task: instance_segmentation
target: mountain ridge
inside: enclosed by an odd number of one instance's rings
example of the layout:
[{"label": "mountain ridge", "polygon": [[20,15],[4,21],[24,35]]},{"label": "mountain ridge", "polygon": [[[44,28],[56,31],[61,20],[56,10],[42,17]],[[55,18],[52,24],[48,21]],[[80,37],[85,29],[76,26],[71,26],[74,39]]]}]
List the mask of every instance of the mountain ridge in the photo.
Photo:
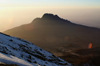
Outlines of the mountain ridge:
[{"label": "mountain ridge", "polygon": [[45,13],[42,17],[42,19],[55,19],[53,20],[57,19],[61,19],[58,15],[54,15],[49,13]]},{"label": "mountain ridge", "polygon": [[[40,47],[48,51],[57,56],[66,56],[64,55],[68,53],[66,52],[72,53],[75,51],[73,50],[84,49],[89,49],[88,45],[91,43],[93,44],[92,48],[100,47],[100,29],[92,27],[84,26],[85,25],[76,24],[68,20],[63,19],[58,16],[56,16],[52,14],[51,13],[49,17],[48,15],[50,14],[45,14],[46,16],[44,20],[44,15],[40,18],[38,18],[34,19],[31,23],[27,24],[25,24],[21,26],[5,31],[4,33],[7,34],[21,38],[22,38],[31,42],[35,44],[35,45]],[[52,19],[51,17],[52,15]]]},{"label": "mountain ridge", "polygon": [[72,23],[69,21],[59,17],[58,15],[54,15],[49,13],[45,13],[41,18],[36,18],[31,22],[45,21],[43,22],[49,23],[54,22],[54,24],[57,20],[59,24],[60,23],[61,25],[60,21],[63,21],[64,24],[64,22],[67,23]]}]

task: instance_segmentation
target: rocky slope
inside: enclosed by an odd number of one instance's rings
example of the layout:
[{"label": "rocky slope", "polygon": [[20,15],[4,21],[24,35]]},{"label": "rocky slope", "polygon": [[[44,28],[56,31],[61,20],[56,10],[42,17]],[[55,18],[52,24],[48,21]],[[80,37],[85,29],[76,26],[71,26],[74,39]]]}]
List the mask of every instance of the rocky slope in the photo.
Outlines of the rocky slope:
[{"label": "rocky slope", "polygon": [[14,64],[22,66],[71,66],[71,64],[57,57],[42,49],[32,44],[32,43],[19,38],[13,37],[10,36],[2,33],[0,33],[0,62],[7,64]]}]

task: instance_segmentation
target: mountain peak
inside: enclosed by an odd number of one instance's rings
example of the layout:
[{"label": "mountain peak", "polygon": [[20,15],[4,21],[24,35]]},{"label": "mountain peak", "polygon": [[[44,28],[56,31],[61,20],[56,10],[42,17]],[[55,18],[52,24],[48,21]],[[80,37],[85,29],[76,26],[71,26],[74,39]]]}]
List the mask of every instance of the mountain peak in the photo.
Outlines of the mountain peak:
[{"label": "mountain peak", "polygon": [[44,19],[62,19],[57,15],[55,15],[50,13],[46,13],[41,17]]}]

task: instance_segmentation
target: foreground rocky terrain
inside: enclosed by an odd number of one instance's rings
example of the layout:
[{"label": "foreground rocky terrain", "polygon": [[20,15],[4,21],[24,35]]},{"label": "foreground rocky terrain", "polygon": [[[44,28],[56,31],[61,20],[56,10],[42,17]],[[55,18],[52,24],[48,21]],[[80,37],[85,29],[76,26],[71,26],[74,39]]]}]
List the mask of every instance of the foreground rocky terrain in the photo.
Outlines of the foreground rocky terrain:
[{"label": "foreground rocky terrain", "polygon": [[0,62],[4,63],[5,64],[12,64],[20,66],[71,66],[71,64],[63,60],[58,57],[57,57],[46,51],[32,44],[32,43],[19,38],[13,37],[10,36],[2,33],[0,33]]}]

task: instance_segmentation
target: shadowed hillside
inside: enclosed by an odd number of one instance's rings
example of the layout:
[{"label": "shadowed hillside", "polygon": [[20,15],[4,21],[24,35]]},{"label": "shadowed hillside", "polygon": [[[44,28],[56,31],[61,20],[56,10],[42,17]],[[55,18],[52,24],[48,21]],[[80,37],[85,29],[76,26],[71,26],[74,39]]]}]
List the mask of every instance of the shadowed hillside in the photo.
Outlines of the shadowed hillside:
[{"label": "shadowed hillside", "polygon": [[41,18],[37,18],[35,19],[29,24],[22,25],[6,31],[3,32],[12,36],[16,36],[17,37],[22,38],[29,41],[42,48],[46,50],[51,52],[52,53],[57,56],[65,56],[63,55],[69,52],[73,52],[74,50],[83,49],[88,49],[89,42],[93,44],[92,48],[99,47],[100,47],[100,29],[91,27],[83,26],[84,25],[75,24],[67,20],[63,19],[56,15],[50,14],[46,14],[48,13],[44,14]]},{"label": "shadowed hillside", "polygon": [[[37,18],[35,19],[29,24],[24,25],[11,29],[4,32],[5,33],[10,35],[19,37],[30,41],[41,47],[44,47],[50,45],[50,46],[55,45],[59,45],[63,44],[66,45],[71,44],[75,44],[75,45],[77,44],[86,48],[87,48],[89,43],[93,43],[94,47],[95,46],[99,45],[100,41],[99,42],[100,38],[100,29],[89,27],[81,25],[75,24],[67,20],[65,20],[56,15],[50,14],[44,14],[42,18]],[[86,46],[83,46],[84,45]]]}]

